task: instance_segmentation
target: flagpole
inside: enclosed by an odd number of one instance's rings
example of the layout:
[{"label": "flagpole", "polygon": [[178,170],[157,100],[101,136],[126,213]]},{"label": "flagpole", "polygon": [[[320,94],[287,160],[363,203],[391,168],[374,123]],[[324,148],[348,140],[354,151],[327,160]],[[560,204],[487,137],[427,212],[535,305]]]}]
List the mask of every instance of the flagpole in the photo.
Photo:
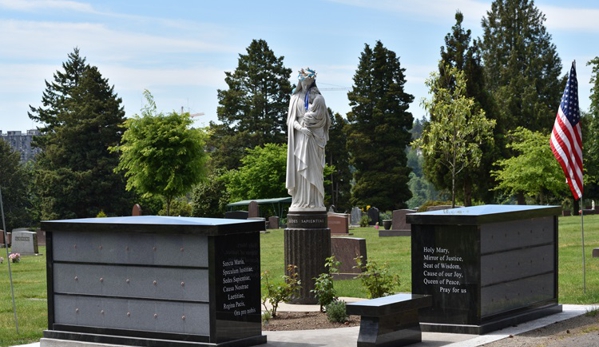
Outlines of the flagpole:
[{"label": "flagpole", "polygon": [[582,197],[582,195],[580,199],[581,205],[581,210],[580,208],[581,214],[581,227],[582,249],[582,256],[583,278],[583,293],[586,294],[586,275],[585,256],[585,252],[584,231],[584,217],[583,219],[584,211],[584,205]]}]

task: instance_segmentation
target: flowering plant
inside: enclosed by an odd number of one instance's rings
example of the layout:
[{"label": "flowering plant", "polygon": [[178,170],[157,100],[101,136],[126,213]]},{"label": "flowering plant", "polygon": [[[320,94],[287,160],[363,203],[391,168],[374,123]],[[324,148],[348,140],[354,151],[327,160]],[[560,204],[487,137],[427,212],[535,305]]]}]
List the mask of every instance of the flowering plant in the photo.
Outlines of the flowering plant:
[{"label": "flowering plant", "polygon": [[14,263],[16,263],[20,261],[21,255],[18,253],[12,253],[9,255],[9,259]]}]

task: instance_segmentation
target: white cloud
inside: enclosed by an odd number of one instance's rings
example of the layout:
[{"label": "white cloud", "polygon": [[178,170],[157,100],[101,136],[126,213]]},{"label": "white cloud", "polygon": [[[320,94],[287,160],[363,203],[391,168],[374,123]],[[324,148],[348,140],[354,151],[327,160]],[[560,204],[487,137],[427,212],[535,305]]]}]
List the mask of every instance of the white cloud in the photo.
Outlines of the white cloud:
[{"label": "white cloud", "polygon": [[26,11],[32,11],[52,9],[67,10],[79,12],[92,13],[96,12],[90,4],[75,1],[61,0],[0,0],[0,8],[4,8],[9,10]]},{"label": "white cloud", "polygon": [[545,14],[547,20],[546,22],[546,26],[551,29],[559,29],[592,32],[599,32],[599,21],[596,19],[599,18],[599,8],[582,8],[560,7],[548,5],[538,5],[539,9]]},{"label": "white cloud", "polygon": [[90,55],[102,56],[106,60],[129,61],[138,61],[151,62],[156,55],[176,55],[180,53],[200,54],[204,52],[235,52],[234,48],[212,41],[204,41],[200,38],[176,36],[164,36],[135,32],[114,30],[105,24],[62,22],[44,22],[9,20],[0,21],[0,31],[11,35],[0,35],[0,46],[4,48],[0,53],[0,57],[6,57],[35,60],[44,59],[65,59],[67,54],[75,47],[80,47],[83,56]]},{"label": "white cloud", "polygon": [[386,12],[394,12],[401,16],[412,17],[415,15],[423,21],[430,22],[436,22],[440,20],[444,22],[454,23],[454,15],[458,10],[464,14],[464,21],[469,25],[474,24],[479,25],[482,18],[490,8],[490,3],[471,0],[429,0],[420,2],[416,2],[412,0],[328,0],[346,5],[376,9]]}]

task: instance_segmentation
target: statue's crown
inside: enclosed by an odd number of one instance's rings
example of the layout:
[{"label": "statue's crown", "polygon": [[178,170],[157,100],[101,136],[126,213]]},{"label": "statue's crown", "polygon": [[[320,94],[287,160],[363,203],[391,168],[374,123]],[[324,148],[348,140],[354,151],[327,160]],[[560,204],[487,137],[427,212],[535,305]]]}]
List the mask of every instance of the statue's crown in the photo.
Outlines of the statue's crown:
[{"label": "statue's crown", "polygon": [[306,78],[310,78],[315,79],[317,75],[317,73],[313,70],[308,67],[308,68],[304,69],[302,68],[299,72],[298,77],[301,81],[302,80]]}]

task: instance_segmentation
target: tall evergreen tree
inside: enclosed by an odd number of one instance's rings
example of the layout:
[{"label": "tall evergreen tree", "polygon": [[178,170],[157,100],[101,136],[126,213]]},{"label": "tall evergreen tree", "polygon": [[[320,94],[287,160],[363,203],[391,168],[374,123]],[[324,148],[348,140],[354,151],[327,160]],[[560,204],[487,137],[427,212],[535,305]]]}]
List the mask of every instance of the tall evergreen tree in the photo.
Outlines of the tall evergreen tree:
[{"label": "tall evergreen tree", "polygon": [[351,163],[357,170],[354,174],[355,184],[353,188],[351,201],[353,205],[371,205],[383,210],[389,210],[406,207],[406,201],[412,197],[408,185],[410,170],[407,166],[405,149],[409,145],[411,136],[409,131],[412,127],[413,117],[408,108],[414,97],[404,91],[405,79],[405,69],[401,68],[399,59],[394,52],[386,48],[379,40],[372,50],[367,43],[361,56],[358,68],[353,78],[354,85],[348,95],[352,111],[348,112],[347,143]]},{"label": "tall evergreen tree", "polygon": [[46,81],[46,89],[43,94],[41,107],[35,108],[30,106],[29,118],[40,123],[41,136],[35,138],[34,145],[42,148],[42,153],[38,156],[35,180],[42,209],[42,219],[94,217],[102,210],[109,215],[123,215],[129,213],[133,202],[132,195],[125,191],[125,181],[123,176],[112,172],[118,163],[118,154],[108,152],[108,147],[119,144],[121,136],[121,129],[125,116],[122,101],[114,92],[114,87],[109,85],[107,79],[103,78],[98,69],[85,63],[85,59],[79,55],[79,51],[76,47],[63,66],[64,71],[57,71],[54,75],[54,81],[50,83]]},{"label": "tall evergreen tree", "polygon": [[[9,143],[0,138],[0,186],[4,214],[7,231],[20,227],[26,227],[33,226],[37,220],[34,220],[35,215],[32,210],[33,206],[33,200],[29,190],[31,178],[30,171],[20,161],[20,155],[18,151],[13,150]],[[2,229],[2,222],[0,219],[0,229]]]},{"label": "tall evergreen tree", "polygon": [[[479,110],[483,110],[488,119],[497,119],[498,113],[491,97],[487,91],[480,55],[479,42],[471,39],[471,30],[463,28],[462,23],[464,18],[462,13],[458,11],[455,15],[456,22],[451,31],[445,37],[445,46],[441,46],[441,59],[439,63],[439,73],[435,90],[442,89],[453,91],[456,86],[455,76],[449,73],[447,67],[454,68],[463,72],[466,79],[466,88],[464,97],[474,99],[474,115]],[[500,156],[498,151],[502,146],[503,131],[498,127],[494,131],[495,141],[482,144],[483,156],[480,160],[480,166],[471,166],[464,168],[464,174],[459,176],[457,184],[458,188],[457,196],[467,206],[471,205],[473,198],[485,201],[491,199],[489,191],[493,184],[492,178],[489,174],[493,164]],[[438,189],[450,189],[452,185],[452,176],[446,166],[442,164],[437,154],[425,157],[424,166],[427,177],[433,182]],[[438,115],[430,114],[430,121],[438,121]]]},{"label": "tall evergreen tree", "polygon": [[334,171],[331,174],[328,180],[325,180],[325,191],[331,198],[324,202],[327,205],[334,205],[337,212],[350,211],[352,207],[350,203],[351,191],[351,173],[349,165],[349,155],[347,149],[347,141],[345,133],[345,129],[347,122],[339,113],[333,113],[329,108],[329,112],[332,116],[329,131],[329,140],[326,147],[326,162],[330,167],[334,167]]},{"label": "tall evergreen tree", "polygon": [[551,38],[544,25],[545,17],[535,6],[533,0],[495,0],[482,22],[483,32],[482,51],[487,85],[494,97],[501,113],[501,123],[505,130],[514,130],[518,125],[534,131],[547,133],[551,131],[566,80],[564,76],[560,78],[562,64]]},{"label": "tall evergreen tree", "polygon": [[214,167],[236,168],[245,152],[245,148],[252,148],[269,143],[286,143],[286,117],[288,108],[289,98],[292,88],[290,81],[291,69],[285,68],[283,64],[284,57],[277,57],[264,40],[253,40],[247,50],[247,54],[240,54],[235,72],[225,72],[225,81],[228,86],[228,90],[218,90],[219,105],[217,109],[217,116],[222,125],[211,122],[212,136],[208,145],[213,149]]}]

